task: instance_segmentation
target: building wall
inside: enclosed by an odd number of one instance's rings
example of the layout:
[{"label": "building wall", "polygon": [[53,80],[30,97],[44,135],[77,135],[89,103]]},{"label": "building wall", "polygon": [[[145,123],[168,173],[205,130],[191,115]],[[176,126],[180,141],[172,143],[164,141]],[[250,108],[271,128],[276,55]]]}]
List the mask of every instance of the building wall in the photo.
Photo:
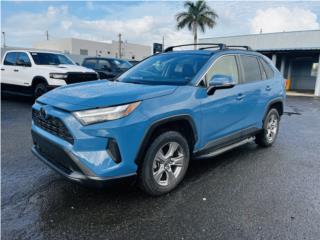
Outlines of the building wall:
[{"label": "building wall", "polygon": [[[34,44],[34,47],[39,49],[54,50],[60,51],[69,54],[74,55],[94,56],[119,57],[119,43],[116,41],[104,42],[100,42],[80,39],[70,38],[65,39],[50,40],[38,42]],[[127,59],[129,60],[133,59],[137,60],[141,60],[151,55],[151,47],[143,45],[124,42],[123,41],[121,50],[122,54],[121,58]]]},{"label": "building wall", "polygon": [[273,33],[259,34],[241,35],[237,36],[221,37],[203,38],[198,41],[204,43],[224,43],[228,45],[247,45],[254,49],[264,50],[265,49],[290,48],[316,48],[320,47],[320,30],[312,30],[308,31],[303,31],[285,32]]}]

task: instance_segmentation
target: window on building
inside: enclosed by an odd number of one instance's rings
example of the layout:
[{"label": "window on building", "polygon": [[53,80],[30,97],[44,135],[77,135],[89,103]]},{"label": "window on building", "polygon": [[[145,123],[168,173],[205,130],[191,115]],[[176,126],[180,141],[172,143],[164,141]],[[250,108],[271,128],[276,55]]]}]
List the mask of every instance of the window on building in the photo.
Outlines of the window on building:
[{"label": "window on building", "polygon": [[319,70],[319,64],[318,63],[314,63],[312,64],[311,73],[312,78],[313,77],[317,77],[317,74]]},{"label": "window on building", "polygon": [[88,55],[88,50],[86,49],[80,49],[80,55]]},{"label": "window on building", "polygon": [[4,65],[16,65],[17,53],[18,52],[11,52],[7,53],[5,58],[4,61]]},{"label": "window on building", "polygon": [[229,55],[228,56],[224,56],[219,59],[218,59],[216,63],[214,63],[213,67],[211,67],[205,77],[205,80],[208,81],[215,75],[226,75],[232,77],[233,81],[238,82],[238,69],[235,56]]},{"label": "window on building", "polygon": [[253,56],[248,56],[242,55],[241,58],[242,65],[244,73],[244,82],[247,83],[262,80],[259,64],[257,58]]}]

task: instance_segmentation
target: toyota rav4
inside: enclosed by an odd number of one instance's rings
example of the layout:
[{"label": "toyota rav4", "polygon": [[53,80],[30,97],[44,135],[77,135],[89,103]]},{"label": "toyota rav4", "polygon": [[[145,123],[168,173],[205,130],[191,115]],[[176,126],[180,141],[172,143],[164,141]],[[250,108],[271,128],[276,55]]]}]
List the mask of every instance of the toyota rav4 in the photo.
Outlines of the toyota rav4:
[{"label": "toyota rav4", "polygon": [[223,44],[197,44],[205,46],[197,50],[174,50],[177,46],[167,48],[164,53],[149,57],[120,76],[114,82],[102,81],[83,83],[60,87],[40,97],[33,106],[32,119],[33,152],[37,157],[59,173],[73,181],[100,185],[109,181],[129,177],[136,177],[138,185],[150,195],[161,195],[174,189],[185,176],[190,160],[211,157],[244,144],[255,141],[259,146],[268,147],[274,143],[278,134],[280,118],[283,112],[285,94],[284,79],[269,59],[245,46],[227,46]]}]

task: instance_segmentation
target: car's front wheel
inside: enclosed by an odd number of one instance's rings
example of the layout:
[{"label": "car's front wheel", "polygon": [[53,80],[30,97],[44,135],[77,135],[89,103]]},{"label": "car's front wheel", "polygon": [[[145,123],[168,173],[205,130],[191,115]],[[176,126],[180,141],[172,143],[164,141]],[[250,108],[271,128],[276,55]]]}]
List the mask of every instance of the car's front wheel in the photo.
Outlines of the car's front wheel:
[{"label": "car's front wheel", "polygon": [[263,129],[260,133],[256,135],[256,139],[255,142],[260,146],[264,147],[268,147],[272,145],[275,141],[277,137],[279,129],[279,127],[280,117],[278,112],[276,109],[272,108],[273,109],[270,109],[266,116],[264,120]]},{"label": "car's front wheel", "polygon": [[34,92],[33,94],[35,99],[36,99],[44,94],[48,91],[48,85],[45,83],[41,82],[41,83],[36,84],[34,88]]},{"label": "car's front wheel", "polygon": [[156,137],[147,150],[146,154],[139,173],[140,187],[149,194],[155,196],[167,193],[174,189],[181,181],[185,175],[189,164],[190,153],[187,140],[180,133],[173,131],[170,131],[163,133]]}]

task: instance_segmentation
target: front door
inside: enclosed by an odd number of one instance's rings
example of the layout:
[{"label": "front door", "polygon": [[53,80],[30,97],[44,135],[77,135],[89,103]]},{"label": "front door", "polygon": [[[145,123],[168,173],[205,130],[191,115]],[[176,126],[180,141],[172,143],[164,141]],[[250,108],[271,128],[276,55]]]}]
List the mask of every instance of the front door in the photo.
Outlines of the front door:
[{"label": "front door", "polygon": [[202,127],[201,131],[203,142],[203,146],[214,142],[219,139],[230,136],[240,134],[240,131],[243,127],[243,119],[245,119],[247,113],[243,110],[244,108],[243,104],[244,94],[242,86],[238,84],[240,79],[238,63],[236,56],[232,55],[225,55],[220,57],[209,70],[204,79],[206,83],[215,75],[226,75],[232,77],[232,78],[236,84],[233,88],[216,90],[213,95],[207,95],[204,88],[198,90],[203,91],[202,104],[201,103],[202,119]]}]

